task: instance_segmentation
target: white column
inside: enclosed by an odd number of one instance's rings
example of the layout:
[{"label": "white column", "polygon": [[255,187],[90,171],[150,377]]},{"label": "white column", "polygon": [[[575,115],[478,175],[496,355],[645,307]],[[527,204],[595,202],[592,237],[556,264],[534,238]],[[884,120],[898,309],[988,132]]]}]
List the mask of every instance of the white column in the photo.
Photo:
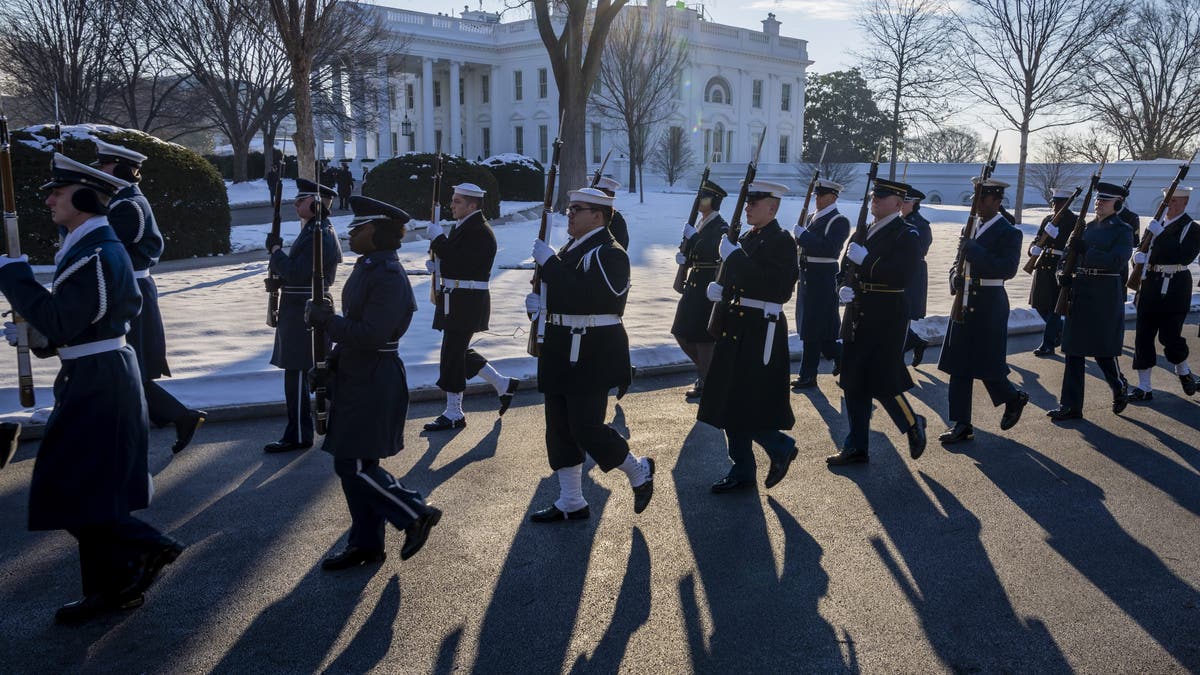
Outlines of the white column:
[{"label": "white column", "polygon": [[[335,107],[344,105],[342,80],[343,78],[343,72],[340,67],[334,66],[332,70],[332,94]],[[333,129],[334,139],[334,156],[335,160],[339,160],[345,157],[345,137],[339,125],[335,124]]]},{"label": "white column", "polygon": [[461,133],[460,79],[460,64],[455,61],[450,61],[450,72],[449,120],[450,127],[449,142],[449,153],[455,155],[463,155],[463,149]]},{"label": "white column", "polygon": [[433,101],[433,60],[425,57],[422,61],[421,92],[421,117],[419,121],[421,128],[422,145],[421,150],[428,153],[435,152],[434,114]]},{"label": "white column", "polygon": [[387,56],[381,56],[378,61],[378,76],[379,80],[378,103],[378,120],[377,127],[379,131],[378,161],[382,161],[393,156],[395,152],[392,143],[391,100],[390,91],[392,84],[389,69]]}]

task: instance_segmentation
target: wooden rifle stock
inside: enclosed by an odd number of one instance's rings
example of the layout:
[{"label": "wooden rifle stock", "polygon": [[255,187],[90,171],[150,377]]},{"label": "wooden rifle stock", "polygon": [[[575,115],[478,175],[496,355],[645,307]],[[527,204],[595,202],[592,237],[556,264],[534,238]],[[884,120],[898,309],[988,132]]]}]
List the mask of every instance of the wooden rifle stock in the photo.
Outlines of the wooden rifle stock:
[{"label": "wooden rifle stock", "polygon": [[[855,341],[860,314],[859,298],[861,291],[857,265],[844,253],[841,264],[843,285],[852,289],[855,295],[848,305],[845,318],[841,328],[841,336],[845,342],[851,343]],[[865,242],[868,229],[869,206],[871,199],[873,185],[877,177],[879,165],[879,158],[883,143],[878,146],[876,156],[869,166],[864,194],[854,234],[851,238],[851,242],[857,240]]]},{"label": "wooden rifle stock", "polygon": [[[700,203],[703,196],[703,189],[709,178],[712,164],[706,164],[688,217],[687,224],[694,227],[698,218]],[[686,261],[678,266],[673,285],[675,292],[682,294],[685,288],[686,278],[690,269],[690,264]],[[679,246],[680,253],[685,253],[687,239],[683,238]]]},{"label": "wooden rifle stock", "polygon": [[[277,327],[278,321],[280,294],[280,288],[283,280],[278,275],[271,271],[268,264],[268,277],[266,281],[266,288],[268,292],[268,302],[266,323],[271,328]],[[276,161],[274,169],[277,178],[272,197],[272,204],[273,212],[271,230],[272,240],[278,240],[281,235],[282,169],[280,162]]]},{"label": "wooden rifle stock", "polygon": [[968,264],[965,259],[965,250],[966,242],[974,238],[979,222],[979,205],[984,184],[994,171],[996,163],[995,155],[998,136],[997,131],[975,187],[969,216],[961,234],[955,260],[951,269],[951,293],[954,298],[951,310],[951,320],[961,324],[965,319],[965,310],[967,294],[966,284],[969,273]]},{"label": "wooden rifle stock", "polygon": [[[765,128],[761,135],[752,159],[748,165],[734,209],[727,236],[732,243],[737,243],[741,227],[741,221],[750,186],[755,179],[757,171],[757,165],[765,133]],[[710,315],[707,330],[713,338],[719,338],[724,331],[724,316],[729,294],[727,290],[721,301],[714,303]],[[716,279],[717,284],[724,287],[727,280],[727,267],[724,259],[720,265]]]},{"label": "wooden rifle stock", "polygon": [[[7,116],[0,114],[0,183],[3,195],[3,216],[8,258],[17,258],[21,257],[20,236],[16,208],[16,198],[11,157],[11,150]],[[36,404],[33,381],[29,341],[28,324],[13,310],[12,319],[17,331],[17,353],[19,396],[20,404],[25,408],[33,408]]]},{"label": "wooden rifle stock", "polygon": [[[441,185],[443,169],[443,158],[439,148],[435,157],[431,204],[431,222],[440,224],[441,194]],[[432,249],[432,241],[431,239],[429,256],[433,264],[433,270],[431,274],[430,295],[430,302],[436,306],[440,289],[440,262]]]},{"label": "wooden rifle stock", "polygon": [[[316,433],[326,435],[328,418],[327,401],[326,376],[328,369],[328,361],[326,337],[324,326],[311,326],[314,366],[314,375],[313,390],[315,402],[315,411],[314,418]],[[311,301],[313,306],[325,300],[323,260],[324,256],[323,222],[324,212],[323,199],[320,193],[320,167],[319,162],[316,169],[318,188],[314,203],[316,226],[313,237]]]},{"label": "wooden rifle stock", "polygon": [[[554,140],[550,167],[547,173],[542,212],[538,236],[538,240],[547,241],[548,237],[555,193],[555,187],[563,142],[561,138],[562,118],[560,118],[559,134]],[[544,340],[547,309],[546,299],[540,276],[540,266],[535,262],[534,272],[532,280],[533,292],[540,296],[540,307],[538,313],[532,317],[527,344],[527,354],[536,357],[540,356],[540,347]]]},{"label": "wooden rifle stock", "polygon": [[[1063,263],[1060,274],[1062,278],[1073,277],[1078,264],[1078,253],[1075,242],[1081,239],[1087,222],[1088,205],[1091,203],[1101,177],[1107,154],[1107,150],[1099,168],[1092,176],[1089,187],[1081,207],[1071,234],[1068,239]],[[1069,314],[1071,303],[1071,289],[1066,285],[1061,285],[1054,312],[1064,317]]]},{"label": "wooden rifle stock", "polygon": [[[1167,208],[1181,182],[1185,179],[1194,160],[1194,155],[1193,159],[1180,166],[1177,175],[1169,187],[1153,219],[1161,223]],[[1128,288],[1136,292],[1140,289],[1146,273],[1146,263],[1134,263],[1127,284]],[[1136,250],[1148,256],[1151,250],[1154,237],[1148,229],[1143,235]]]},{"label": "wooden rifle stock", "polygon": [[[1034,244],[1043,250],[1038,256],[1029,256],[1023,268],[1025,272],[1031,274],[1041,265],[1049,260],[1053,254],[1052,249],[1055,237],[1050,237],[1043,229]],[[1068,201],[1054,213],[1050,221],[1055,227],[1061,227],[1060,220],[1063,215],[1082,191],[1082,187],[1077,186]]]}]

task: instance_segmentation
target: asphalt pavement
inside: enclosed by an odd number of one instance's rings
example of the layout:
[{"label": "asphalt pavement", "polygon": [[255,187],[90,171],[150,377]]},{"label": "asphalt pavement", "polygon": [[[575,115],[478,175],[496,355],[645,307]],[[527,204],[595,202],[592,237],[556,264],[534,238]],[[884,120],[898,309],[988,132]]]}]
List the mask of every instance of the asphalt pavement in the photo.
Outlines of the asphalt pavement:
[{"label": "asphalt pavement", "polygon": [[[469,397],[467,429],[429,436],[419,430],[442,406],[424,402],[411,408],[404,451],[383,465],[446,512],[424,550],[408,562],[398,559],[403,534],[389,531],[389,557],[385,563],[337,573],[321,572],[320,559],[341,549],[349,520],[329,456],[319,450],[264,456],[261,447],[281,434],[282,418],[205,425],[191,448],[172,460],[169,429],[151,433],[156,500],[142,516],[189,545],[150,591],[144,607],[71,629],[52,625],[53,609],[79,595],[76,548],[66,532],[26,533],[27,489],[37,444],[24,444],[0,476],[0,672],[526,672],[1197,672],[1200,668],[1200,398],[1186,399],[1168,370],[1156,369],[1156,399],[1115,416],[1097,368],[1088,365],[1086,420],[1055,425],[1043,413],[1055,405],[1063,360],[1032,357],[1033,335],[1009,340],[1014,378],[1033,398],[1018,427],[1004,434],[982,387],[975,387],[976,440],[944,450],[933,439],[943,426],[947,378],[928,362],[916,371],[915,408],[930,419],[931,448],[918,461],[909,460],[904,438],[877,409],[871,440],[871,464],[831,470],[823,462],[846,433],[839,388],[827,374],[813,393],[793,396],[800,453],[785,481],[772,489],[717,496],[707,487],[727,470],[723,435],[695,420],[695,405],[684,402],[685,374],[643,378],[609,411],[614,425],[657,464],[655,500],[638,516],[624,474],[590,469],[584,484],[591,520],[547,525],[528,523],[528,513],[553,501],[558,488],[546,464],[540,395],[523,391],[503,420],[497,420],[492,396]],[[1186,328],[1194,354],[1200,347],[1194,323]],[[758,450],[760,481],[768,462]]]}]

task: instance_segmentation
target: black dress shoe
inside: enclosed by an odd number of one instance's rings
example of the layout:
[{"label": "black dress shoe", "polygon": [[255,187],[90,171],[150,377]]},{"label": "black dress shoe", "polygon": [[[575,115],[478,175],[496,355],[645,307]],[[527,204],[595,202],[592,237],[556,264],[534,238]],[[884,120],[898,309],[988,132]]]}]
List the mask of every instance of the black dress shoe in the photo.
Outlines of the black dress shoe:
[{"label": "black dress shoe", "polygon": [[809,378],[798,378],[792,380],[791,387],[795,392],[803,389],[815,387],[817,386],[817,381],[815,377]]},{"label": "black dress shoe", "polygon": [[270,443],[264,446],[264,452],[269,453],[280,453],[311,448],[313,444],[311,441],[307,442],[293,442],[280,440],[275,442]]},{"label": "black dress shoe", "polygon": [[1001,430],[1007,430],[1012,428],[1018,423],[1023,411],[1029,400],[1029,396],[1024,390],[1018,390],[1018,394],[1017,398],[1007,403],[1000,423]]},{"label": "black dress shoe", "polygon": [[1119,393],[1114,396],[1112,404],[1112,412],[1115,414],[1119,414],[1125,410],[1129,401],[1129,390],[1127,386],[1123,386]]},{"label": "black dress shoe", "polygon": [[836,354],[833,359],[833,368],[831,373],[834,377],[840,375],[842,364],[842,354]]},{"label": "black dress shoe", "polygon": [[1153,391],[1145,391],[1138,387],[1134,387],[1129,393],[1129,400],[1133,401],[1148,402],[1153,400]]},{"label": "black dress shoe", "polygon": [[1082,419],[1082,415],[1081,411],[1069,407],[1062,406],[1048,412],[1047,415],[1052,421],[1061,421],[1077,419]]},{"label": "black dress shoe", "polygon": [[434,421],[427,423],[423,427],[425,431],[441,431],[461,428],[465,428],[466,424],[465,417],[453,420],[443,415],[439,415]]},{"label": "black dress shoe", "polygon": [[586,505],[579,509],[569,512],[564,512],[560,510],[553,504],[546,508],[535,512],[530,515],[530,521],[535,522],[544,523],[571,520],[581,520],[590,518],[590,508]]},{"label": "black dress shoe", "polygon": [[973,427],[970,423],[956,422],[953,426],[939,436],[939,442],[944,445],[948,445],[961,442],[974,440]]},{"label": "black dress shoe", "polygon": [[764,483],[765,488],[771,488],[778,484],[787,474],[791,464],[796,458],[798,454],[798,449],[794,444],[787,456],[783,461],[777,461],[772,458]]},{"label": "black dress shoe", "polygon": [[912,367],[917,367],[922,363],[925,352],[929,343],[923,340],[918,340],[913,347]]},{"label": "black dress shoe", "polygon": [[653,478],[655,471],[655,466],[653,458],[645,458],[649,468],[649,476],[645,482],[638,486],[632,488],[634,495],[634,510],[636,514],[642,513],[647,507],[650,502],[653,495]]},{"label": "black dress shoe", "polygon": [[910,454],[912,459],[918,459],[923,453],[926,447],[927,442],[926,431],[926,418],[920,415],[916,415],[916,422],[907,432]]},{"label": "black dress shoe", "polygon": [[176,441],[172,447],[172,452],[176,454],[183,450],[191,441],[195,433],[205,421],[207,416],[207,412],[200,410],[188,410],[185,414],[175,420],[174,424],[176,429],[177,437]]},{"label": "black dress shoe", "polygon": [[122,595],[139,595],[147,591],[157,578],[163,567],[175,561],[185,549],[184,544],[164,535],[139,557],[140,567],[137,571],[135,579],[129,588]]},{"label": "black dress shoe", "polygon": [[747,481],[740,480],[731,476],[726,476],[711,485],[711,492],[718,494],[727,493],[749,489],[753,487],[752,481],[746,480]]},{"label": "black dress shoe", "polygon": [[386,552],[382,550],[368,550],[349,546],[340,553],[323,560],[321,564],[322,571],[334,571],[346,569],[364,564],[382,562],[386,559]]},{"label": "black dress shoe", "polygon": [[705,384],[704,378],[698,378],[690,389],[685,392],[685,399],[693,399],[702,397]]},{"label": "black dress shoe", "polygon": [[111,593],[97,593],[64,605],[56,611],[54,620],[57,625],[77,625],[111,612],[136,608],[144,605],[144,596],[140,594],[126,595]]},{"label": "black dress shoe", "polygon": [[831,466],[839,466],[860,463],[866,463],[870,460],[867,451],[861,451],[851,447],[846,447],[837,454],[826,457],[827,464]]},{"label": "black dress shoe", "polygon": [[[626,393],[631,383],[620,385],[617,390],[616,397],[617,400],[621,400]],[[637,370],[636,366],[631,366],[630,371],[630,381],[636,376]]]},{"label": "black dress shoe", "polygon": [[1188,397],[1195,395],[1200,387],[1200,380],[1194,373],[1187,373],[1189,374],[1179,376],[1180,381],[1184,392]]},{"label": "black dress shoe", "polygon": [[401,551],[401,560],[408,560],[422,548],[426,541],[432,528],[439,523],[442,514],[441,510],[435,507],[427,506],[426,512],[414,523],[406,529],[406,539]]},{"label": "black dress shoe", "polygon": [[508,384],[505,393],[499,395],[500,406],[499,409],[499,416],[503,416],[505,412],[509,409],[514,398],[514,395],[519,387],[520,381],[516,378],[509,378]]},{"label": "black dress shoe", "polygon": [[1055,347],[1049,347],[1042,345],[1044,346],[1040,346],[1033,351],[1033,355],[1040,357],[1044,357],[1053,356],[1056,352]]}]

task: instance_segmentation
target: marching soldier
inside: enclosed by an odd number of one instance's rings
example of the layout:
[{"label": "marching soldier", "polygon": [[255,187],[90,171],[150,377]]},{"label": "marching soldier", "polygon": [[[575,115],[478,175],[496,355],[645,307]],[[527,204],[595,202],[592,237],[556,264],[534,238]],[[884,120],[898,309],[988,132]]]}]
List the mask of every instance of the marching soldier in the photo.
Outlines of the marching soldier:
[{"label": "marching soldier", "polygon": [[707,383],[699,405],[698,420],[725,431],[731,465],[728,474],[713,484],[711,490],[716,494],[751,488],[756,475],[756,463],[751,442],[758,442],[771,460],[764,484],[768,489],[783,480],[798,452],[795,440],[781,431],[793,428],[794,420],[788,389],[789,372],[788,327],[783,306],[790,299],[799,277],[795,239],[779,225],[776,215],[787,186],[765,181],[755,181],[748,186],[745,207],[745,220],[753,229],[742,234],[736,245],[726,236],[721,238],[718,251],[725,265],[725,287],[713,282],[708,287],[708,298],[715,302],[723,300],[724,328],[716,343]]},{"label": "marching soldier", "polygon": [[994,406],[1005,405],[1000,427],[1004,431],[1016,425],[1029,398],[1028,394],[1018,389],[1008,380],[1009,368],[1006,362],[1009,309],[1009,300],[1003,284],[1015,276],[1020,263],[1022,233],[998,212],[1008,183],[988,178],[981,188],[978,209],[979,223],[972,238],[964,242],[963,256],[971,271],[965,279],[951,279],[959,293],[966,293],[966,315],[963,323],[951,321],[938,364],[939,369],[949,374],[949,418],[952,426],[938,438],[945,445],[974,439],[971,413],[974,379],[983,381]]},{"label": "marching soldier", "polygon": [[337,235],[328,219],[335,191],[306,179],[298,179],[295,208],[304,225],[287,253],[282,250],[283,241],[269,234],[265,245],[270,254],[269,267],[283,282],[271,364],[284,370],[284,386],[288,422],[281,439],[265,445],[264,452],[276,453],[310,448],[313,443],[314,428],[305,376],[314,365],[311,334],[304,320],[305,301],[312,296],[313,246],[320,240],[322,247],[326,292],[333,283],[342,255]]},{"label": "marching soldier", "polygon": [[499,414],[503,415],[511,404],[519,383],[519,379],[502,376],[488,361],[469,346],[474,333],[487,330],[490,317],[490,301],[489,280],[497,249],[496,237],[482,211],[484,190],[471,182],[454,186],[450,212],[458,222],[447,234],[439,223],[429,223],[427,233],[430,240],[430,250],[436,255],[440,265],[440,288],[437,295],[433,327],[443,332],[437,386],[446,393],[447,403],[444,412],[424,427],[426,431],[441,431],[466,427],[462,403],[467,380],[478,374],[491,384],[499,397]]},{"label": "marching soldier", "polygon": [[1147,226],[1153,238],[1149,253],[1135,252],[1132,262],[1145,264],[1145,274],[1136,304],[1137,311],[1133,368],[1137,371],[1139,382],[1129,397],[1137,401],[1149,401],[1153,399],[1151,373],[1157,358],[1154,343],[1156,336],[1163,347],[1165,356],[1179,378],[1184,392],[1189,396],[1196,394],[1198,381],[1187,363],[1189,348],[1181,333],[1191,304],[1192,277],[1188,267],[1200,252],[1200,227],[1185,211],[1193,188],[1179,186],[1167,206],[1164,222],[1152,221]]},{"label": "marching soldier", "polygon": [[707,327],[713,304],[707,297],[707,285],[715,279],[720,263],[718,248],[720,240],[728,230],[728,225],[719,212],[722,200],[728,193],[718,185],[708,180],[700,189],[701,197],[699,204],[700,221],[696,227],[685,223],[682,232],[683,250],[676,254],[676,263],[689,266],[682,296],[679,301],[671,331],[681,348],[697,366],[698,377],[693,387],[684,394],[688,400],[702,396],[713,353],[714,339],[709,333]]},{"label": "marching soldier", "polygon": [[928,266],[925,258],[933,242],[933,238],[930,221],[920,213],[920,203],[927,196],[922,192],[910,187],[901,208],[902,217],[917,231],[920,239],[919,259],[916,266],[913,279],[905,289],[905,294],[909,307],[910,324],[906,336],[904,351],[913,350],[912,366],[917,367],[922,361],[928,343],[913,330],[913,323],[925,317],[927,313],[928,275]]},{"label": "marching soldier", "polygon": [[406,488],[380,465],[380,460],[394,455],[404,448],[404,428],[409,400],[405,368],[397,352],[400,338],[404,335],[417,308],[412,289],[397,255],[409,216],[398,208],[369,198],[353,196],[349,199],[354,215],[349,233],[351,250],[360,255],[342,291],[343,315],[335,315],[332,302],[309,303],[306,319],[309,325],[321,325],[336,345],[330,356],[330,417],[323,449],[333,455],[335,473],[340,478],[352,521],[345,550],[321,562],[324,570],[337,570],[385,560],[385,524],[390,523],[407,534],[400,556],[406,561],[423,546],[432,527],[439,522],[441,511],[426,504],[419,493]]},{"label": "marching soldier", "polygon": [[[1040,259],[1034,271],[1029,300],[1030,304],[1046,323],[1041,345],[1032,353],[1036,356],[1043,357],[1053,355],[1061,341],[1062,317],[1054,311],[1060,289],[1057,280],[1058,269],[1062,261],[1068,239],[1078,215],[1070,210],[1068,202],[1072,195],[1071,191],[1055,187],[1051,200],[1052,214],[1044,218],[1028,251],[1029,255],[1038,258],[1044,252],[1036,243],[1044,234],[1052,239],[1051,250],[1044,260]],[[1054,219],[1054,213],[1059,214],[1058,220]]]},{"label": "marching soldier", "polygon": [[[629,385],[630,362],[628,338],[622,320],[630,283],[629,258],[606,227],[612,215],[612,197],[597,189],[585,188],[569,192],[568,223],[569,243],[557,253],[541,239],[535,240],[532,252],[546,289],[546,326],[537,369],[539,391],[543,392],[548,459],[559,480],[560,496],[552,505],[531,514],[532,522],[552,522],[589,518],[590,512],[581,490],[583,462],[587,453],[605,473],[616,468],[626,474],[633,490],[635,514],[643,512],[653,495],[654,460],[633,455],[625,438],[605,423],[609,388]],[[537,315],[539,296],[531,294],[526,297],[526,312]]]},{"label": "marching soldier", "polygon": [[920,234],[899,215],[908,188],[906,184],[877,178],[874,185],[870,208],[875,220],[864,234],[857,232],[852,236],[843,261],[840,282],[848,281],[849,263],[856,266],[856,284],[839,288],[840,299],[848,304],[843,320],[843,359],[840,383],[844,391],[845,403],[850,429],[841,451],[825,459],[830,466],[869,462],[868,446],[872,399],[876,399],[907,438],[911,457],[916,460],[924,451],[926,443],[925,418],[915,414],[903,393],[914,385],[902,357],[909,315],[904,289],[912,280],[921,249]]},{"label": "marching soldier", "polygon": [[176,440],[172,448],[172,453],[178,453],[188,445],[208,414],[203,411],[189,409],[155,382],[158,377],[171,376],[166,358],[165,336],[159,304],[157,287],[150,271],[163,253],[164,241],[149,203],[138,187],[141,177],[141,166],[147,156],[130,149],[96,140],[98,158],[94,166],[127,182],[129,186],[119,191],[109,205],[108,222],[122,242],[133,264],[134,273],[142,298],[141,312],[130,326],[127,339],[137,356],[151,423],[160,427],[173,424],[176,430]]},{"label": "marching soldier", "polygon": [[[628,251],[629,243],[629,236],[627,223],[622,214],[614,208],[612,212],[612,217],[608,227],[616,242]],[[615,192],[622,186],[619,182],[612,178],[606,176],[599,179],[596,186],[599,189],[606,195],[615,199]]]},{"label": "marching soldier", "polygon": [[[28,324],[30,345],[39,357],[59,356],[62,365],[54,386],[55,401],[35,463],[30,490],[29,528],[34,531],[64,529],[78,540],[83,598],[59,608],[55,616],[56,623],[78,624],[109,612],[141,606],[146,592],[162,568],[176,559],[184,547],[129,513],[149,505],[150,479],[147,466],[148,424],[146,407],[135,351],[125,343],[127,326],[136,319],[142,302],[128,254],[105,218],[111,198],[130,183],[55,153],[52,180],[40,188],[50,192],[46,202],[54,223],[68,232],[56,257],[56,271],[49,291],[36,280],[26,258],[0,257],[0,290]],[[16,343],[15,329],[6,327],[11,342]]]},{"label": "marching soldier", "polygon": [[827,180],[818,180],[813,192],[817,210],[805,224],[797,224],[793,229],[799,253],[799,282],[797,290],[798,335],[804,343],[799,375],[790,384],[795,391],[816,386],[816,376],[821,355],[835,361],[834,374],[840,373],[841,346],[837,341],[840,329],[840,321],[836,282],[840,254],[851,227],[849,220],[837,210],[837,200],[843,185]]},{"label": "marching soldier", "polygon": [[1123,346],[1126,295],[1123,278],[1133,247],[1133,231],[1118,215],[1127,193],[1121,185],[1100,182],[1095,199],[1095,219],[1087,225],[1082,237],[1069,239],[1068,247],[1076,247],[1079,262],[1073,276],[1060,275],[1059,284],[1070,289],[1072,301],[1069,315],[1065,318],[1062,345],[1066,360],[1059,407],[1047,413],[1054,422],[1081,418],[1084,399],[1085,357],[1092,356],[1100,368],[1113,394],[1112,411],[1117,415],[1127,407],[1129,390],[1117,362]]}]

